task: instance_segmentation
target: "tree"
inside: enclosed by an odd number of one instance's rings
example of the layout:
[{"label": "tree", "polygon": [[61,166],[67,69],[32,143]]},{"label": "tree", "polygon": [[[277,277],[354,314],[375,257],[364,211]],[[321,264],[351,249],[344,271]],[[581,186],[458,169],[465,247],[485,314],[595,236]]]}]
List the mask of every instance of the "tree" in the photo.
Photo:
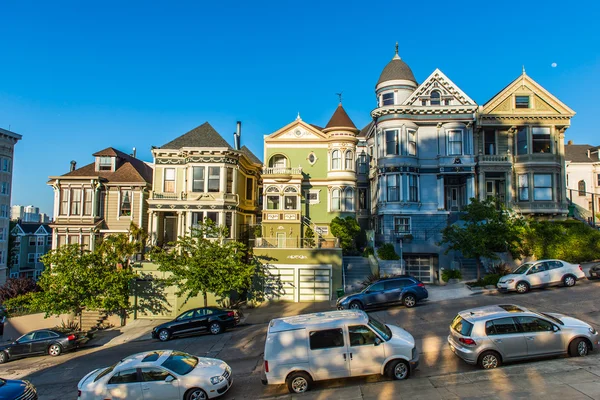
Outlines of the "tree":
[{"label": "tree", "polygon": [[446,254],[451,250],[460,251],[466,258],[475,258],[477,265],[477,279],[481,279],[482,258],[499,259],[497,252],[509,252],[514,258],[518,258],[527,252],[521,244],[521,239],[526,229],[527,223],[522,219],[514,216],[507,210],[502,207],[498,210],[498,205],[495,200],[489,199],[482,201],[472,198],[471,203],[467,205],[460,217],[460,222],[450,225],[443,229],[440,245],[447,245]]},{"label": "tree", "polygon": [[314,241],[315,235],[313,230],[310,226],[306,226],[305,232],[304,236],[305,242],[304,244],[308,247],[314,247],[315,245],[315,239]]},{"label": "tree", "polygon": [[245,246],[241,242],[226,240],[226,228],[217,226],[209,219],[192,229],[191,235],[178,238],[171,249],[155,248],[151,254],[151,258],[158,266],[158,270],[172,274],[168,281],[179,288],[177,296],[185,296],[185,301],[200,294],[204,295],[204,305],[207,306],[207,293],[213,293],[219,296],[225,296],[230,290],[243,291],[249,289],[252,284],[252,279],[255,273],[255,264],[249,261]]},{"label": "tree", "polygon": [[355,239],[361,230],[359,224],[354,218],[348,216],[344,218],[336,217],[330,222],[330,227],[332,235],[340,239],[341,244],[344,254],[348,254],[357,249],[356,248]]},{"label": "tree", "polygon": [[0,288],[0,304],[4,304],[8,300],[15,297],[31,292],[36,292],[40,290],[37,284],[33,279],[29,278],[22,277],[20,278],[9,278]]}]

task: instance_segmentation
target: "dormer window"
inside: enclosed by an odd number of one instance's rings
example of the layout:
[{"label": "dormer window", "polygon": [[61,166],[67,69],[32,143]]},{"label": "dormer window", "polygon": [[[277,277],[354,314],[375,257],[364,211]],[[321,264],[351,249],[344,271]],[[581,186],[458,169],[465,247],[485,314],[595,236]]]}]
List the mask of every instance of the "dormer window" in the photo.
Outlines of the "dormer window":
[{"label": "dormer window", "polygon": [[113,159],[112,157],[100,156],[98,162],[98,170],[101,171],[112,171],[113,169]]},{"label": "dormer window", "polygon": [[529,108],[529,96],[516,96],[515,99],[515,108]]},{"label": "dormer window", "polygon": [[382,95],[382,104],[383,106],[392,105],[394,104],[394,94],[393,92],[391,93],[386,93]]},{"label": "dormer window", "polygon": [[441,105],[441,96],[440,92],[436,90],[437,91],[432,91],[430,95],[430,102],[431,106],[437,106]]}]

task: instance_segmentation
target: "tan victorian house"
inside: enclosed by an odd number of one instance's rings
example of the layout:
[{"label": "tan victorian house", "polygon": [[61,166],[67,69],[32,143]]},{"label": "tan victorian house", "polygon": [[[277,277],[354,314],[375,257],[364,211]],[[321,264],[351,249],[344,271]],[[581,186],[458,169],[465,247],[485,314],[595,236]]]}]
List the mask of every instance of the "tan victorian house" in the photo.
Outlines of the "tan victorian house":
[{"label": "tan victorian house", "polygon": [[130,155],[110,147],[94,154],[95,161],[80,168],[76,168],[76,163],[71,161],[71,171],[61,176],[51,176],[48,184],[52,186],[55,194],[54,207],[54,223],[50,225],[53,229],[52,247],[56,248],[66,244],[79,244],[93,250],[96,239],[108,234],[126,232],[132,222],[142,228],[147,230],[147,199],[152,186],[152,168],[144,162]]},{"label": "tan victorian house", "polygon": [[148,201],[150,217],[149,230],[152,244],[163,245],[176,240],[178,236],[186,235],[194,225],[207,219],[228,228],[230,238],[238,239],[250,225],[256,224],[260,214],[258,185],[259,185],[262,162],[245,146],[239,147],[241,125],[238,122],[238,131],[234,136],[234,148],[207,122],[162,146],[152,150],[154,161],[154,188]]},{"label": "tan victorian house", "polygon": [[522,74],[480,108],[478,115],[478,130],[476,138],[478,188],[479,198],[496,197],[513,209],[524,214],[535,214],[543,217],[564,216],[568,212],[565,181],[565,158],[564,135],[575,112],[533,80],[523,70]]}]

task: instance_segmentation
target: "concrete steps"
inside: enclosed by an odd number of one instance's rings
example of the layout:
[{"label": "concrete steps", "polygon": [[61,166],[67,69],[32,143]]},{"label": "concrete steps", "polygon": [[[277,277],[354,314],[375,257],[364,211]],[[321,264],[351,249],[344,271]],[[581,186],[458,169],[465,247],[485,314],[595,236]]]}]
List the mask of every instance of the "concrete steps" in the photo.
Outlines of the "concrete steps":
[{"label": "concrete steps", "polygon": [[81,316],[81,325],[80,329],[83,331],[87,331],[96,329],[102,325],[107,318],[107,315],[103,312],[100,311],[84,310]]},{"label": "concrete steps", "polygon": [[345,277],[345,293],[351,293],[362,290],[363,286],[360,284],[371,275],[371,269],[368,258],[360,257],[343,257],[343,265]]}]

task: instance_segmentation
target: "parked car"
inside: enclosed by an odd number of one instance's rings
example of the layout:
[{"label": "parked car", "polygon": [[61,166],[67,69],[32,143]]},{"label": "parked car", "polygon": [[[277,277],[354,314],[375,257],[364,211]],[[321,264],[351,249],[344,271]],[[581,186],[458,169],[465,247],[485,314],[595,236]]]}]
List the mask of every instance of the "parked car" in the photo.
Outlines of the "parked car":
[{"label": "parked car", "polygon": [[589,268],[589,279],[599,279],[600,277],[600,264],[596,264]]},{"label": "parked car", "polygon": [[76,349],[88,341],[87,336],[83,333],[64,333],[50,329],[43,329],[30,332],[20,337],[14,342],[0,346],[0,363],[4,363],[11,359],[43,354],[47,354],[53,356],[58,356],[64,352]]},{"label": "parked car", "polygon": [[377,374],[385,375],[398,380],[408,378],[419,363],[419,357],[413,336],[402,328],[392,325],[385,325],[360,310],[344,310],[310,314],[274,319],[269,324],[265,346],[262,382],[266,384],[286,384],[291,393],[301,393],[310,389],[314,381]]},{"label": "parked car", "polygon": [[23,380],[9,380],[0,378],[0,400],[38,400],[37,392],[35,388],[30,382]]},{"label": "parked car", "polygon": [[223,361],[213,358],[197,357],[183,352],[171,350],[158,350],[134,354],[123,359],[110,367],[97,369],[89,373],[80,380],[77,386],[79,400],[127,399],[162,400],[197,400],[214,398],[220,396],[229,390],[233,381],[230,367]]},{"label": "parked car", "polygon": [[485,369],[496,368],[505,362],[538,357],[568,354],[572,356],[585,356],[600,345],[600,337],[596,329],[584,322],[561,314],[536,312],[517,305],[496,305],[476,308],[459,312],[450,326],[448,341],[451,350],[459,357],[469,364],[476,364]]},{"label": "parked car", "polygon": [[207,307],[193,309],[186,311],[173,320],[159,325],[152,330],[152,337],[161,341],[166,341],[175,336],[186,334],[201,332],[209,332],[216,335],[225,331],[225,329],[234,327],[240,322],[240,315],[237,311],[222,309],[214,307]]},{"label": "parked car", "polygon": [[561,260],[540,260],[538,261],[528,262],[523,264],[510,274],[500,278],[497,287],[500,292],[516,291],[518,293],[522,294],[527,292],[533,288],[557,285],[563,285],[567,287],[574,286],[578,280],[584,278],[585,274],[582,269],[581,265],[568,263]]},{"label": "parked car", "polygon": [[336,304],[338,309],[362,309],[399,304],[403,304],[407,307],[414,307],[418,301],[428,298],[428,293],[423,283],[417,279],[407,275],[381,279],[368,286],[360,292],[344,296],[338,299]]}]

